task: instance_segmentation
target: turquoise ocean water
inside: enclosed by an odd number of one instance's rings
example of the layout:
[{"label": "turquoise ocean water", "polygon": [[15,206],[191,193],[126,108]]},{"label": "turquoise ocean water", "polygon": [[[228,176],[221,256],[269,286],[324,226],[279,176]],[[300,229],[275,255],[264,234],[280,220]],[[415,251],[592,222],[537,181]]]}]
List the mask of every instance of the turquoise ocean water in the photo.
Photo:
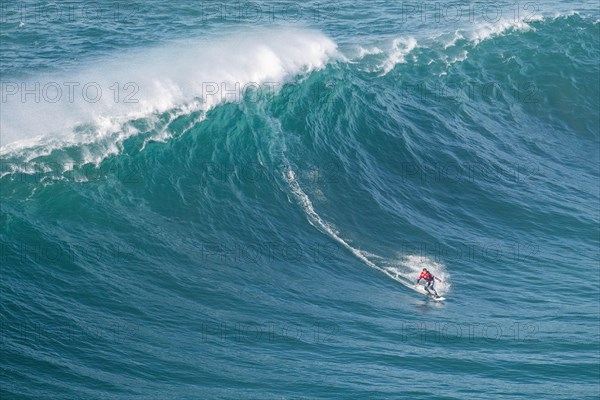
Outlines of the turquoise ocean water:
[{"label": "turquoise ocean water", "polygon": [[[187,1],[1,2],[0,18],[1,138],[0,325],[1,399],[596,399],[600,393],[599,189],[600,143],[600,18],[597,2],[393,2],[389,1],[219,2]],[[415,291],[414,282],[423,266],[442,279],[436,289],[448,299],[437,303]]]}]

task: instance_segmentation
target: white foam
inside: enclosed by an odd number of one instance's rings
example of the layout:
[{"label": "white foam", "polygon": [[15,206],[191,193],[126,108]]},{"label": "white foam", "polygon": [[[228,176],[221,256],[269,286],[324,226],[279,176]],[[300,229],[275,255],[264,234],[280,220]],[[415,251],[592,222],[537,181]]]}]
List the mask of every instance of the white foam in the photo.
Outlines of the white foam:
[{"label": "white foam", "polygon": [[575,15],[580,16],[581,16],[581,13],[576,10],[568,10],[570,11],[562,12],[554,12],[552,19],[557,20],[555,19],[562,18],[567,18]]},{"label": "white foam", "polygon": [[416,282],[416,280],[420,274],[423,268],[427,268],[434,276],[439,278],[442,282],[435,281],[435,289],[440,294],[445,294],[449,292],[451,287],[450,276],[446,270],[445,265],[426,256],[418,255],[405,255],[400,262],[405,268],[404,274],[413,282]]},{"label": "white foam", "polygon": [[466,60],[468,57],[468,51],[464,50],[462,50],[457,54],[451,57],[446,55],[443,56],[443,60],[446,65],[446,67],[448,67],[456,63],[462,62]]},{"label": "white foam", "polygon": [[453,34],[449,40],[444,41],[443,48],[446,49],[453,46],[460,40],[464,39],[464,38],[463,34],[459,31],[458,30],[453,33]]},{"label": "white foam", "polygon": [[[502,20],[495,23],[478,24],[474,28],[462,30],[457,30],[452,33],[443,34],[436,37],[435,40],[442,43],[444,50],[455,47],[458,42],[464,39],[470,42],[473,46],[477,46],[482,42],[501,35],[505,33],[517,30],[522,31],[536,30],[532,26],[521,20]],[[445,54],[441,55],[441,61],[445,64],[447,68],[456,63],[462,62],[468,59],[469,53],[465,48],[459,52],[453,51],[454,54]],[[532,21],[540,19],[542,17],[532,17],[527,20]],[[447,71],[443,71],[438,74],[440,76],[447,75]]]},{"label": "white foam", "polygon": [[392,41],[392,45],[387,57],[384,62],[378,67],[383,70],[383,75],[385,75],[391,71],[395,66],[399,64],[406,63],[406,56],[417,47],[417,40],[413,37],[404,38],[400,37],[402,38],[397,38]]},{"label": "white foam", "polygon": [[534,30],[530,25],[523,21],[519,20],[503,20],[496,23],[487,23],[478,25],[475,29],[465,33],[465,36],[475,45],[476,45],[490,38],[501,35],[506,32],[517,30],[522,31]]},{"label": "white foam", "polygon": [[[6,96],[2,104],[0,128],[2,132],[0,154],[46,142],[79,143],[114,134],[128,121],[144,118],[176,108],[181,108],[189,111],[209,109],[225,101],[241,100],[244,86],[258,85],[262,90],[276,90],[293,76],[321,68],[337,53],[336,44],[322,33],[314,30],[273,28],[238,33],[217,38],[188,40],[132,53],[128,55],[116,54],[111,58],[98,61],[73,73],[38,76],[25,82],[14,80],[17,85],[25,84],[29,89],[55,82],[63,91],[62,96],[55,104],[45,100],[56,94],[53,90],[38,103],[31,94],[23,100],[19,93]],[[97,102],[86,101],[82,93],[82,86],[91,82],[102,89],[102,94]],[[90,128],[92,138],[79,134],[74,129],[83,125]],[[71,100],[65,82],[78,82]],[[138,88],[137,93],[130,98],[136,103],[123,102],[125,96]],[[235,95],[224,93],[228,89],[238,89],[239,93]],[[88,100],[96,96],[93,86],[89,91]],[[120,91],[115,102],[115,93],[118,86]],[[215,95],[207,95],[216,89]],[[127,83],[134,84],[125,89]]]},{"label": "white foam", "polygon": [[361,59],[369,55],[375,55],[383,53],[383,50],[378,47],[374,46],[366,48],[361,46],[359,46],[357,59]]}]

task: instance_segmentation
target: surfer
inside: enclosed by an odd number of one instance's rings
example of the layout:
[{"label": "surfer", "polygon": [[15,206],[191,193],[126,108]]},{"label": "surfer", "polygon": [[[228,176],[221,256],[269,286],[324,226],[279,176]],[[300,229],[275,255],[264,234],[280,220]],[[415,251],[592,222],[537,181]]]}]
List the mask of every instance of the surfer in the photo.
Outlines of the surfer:
[{"label": "surfer", "polygon": [[443,281],[432,274],[425,268],[424,267],[417,281],[417,285],[419,285],[421,279],[425,279],[426,283],[424,287],[425,291],[429,294],[432,294],[430,290],[431,289],[435,295],[435,297],[439,297],[438,293],[437,292],[434,288],[434,284],[436,279],[441,282]]}]

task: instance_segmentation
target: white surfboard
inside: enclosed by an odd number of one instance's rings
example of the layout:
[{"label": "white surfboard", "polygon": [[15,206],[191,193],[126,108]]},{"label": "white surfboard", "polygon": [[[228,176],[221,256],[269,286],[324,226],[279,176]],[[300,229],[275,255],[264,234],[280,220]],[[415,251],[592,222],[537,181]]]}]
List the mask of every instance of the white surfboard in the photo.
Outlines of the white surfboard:
[{"label": "white surfboard", "polygon": [[429,293],[425,290],[423,286],[419,285],[416,285],[415,288],[416,290],[426,296],[430,297],[432,300],[437,301],[442,301],[446,300],[446,298],[441,296],[436,297],[435,295]]},{"label": "white surfboard", "polygon": [[[447,299],[444,297],[436,297],[432,295],[427,293],[422,285],[416,285],[412,287],[420,293],[431,298],[432,300],[437,301],[443,301]],[[406,279],[404,279],[404,280],[399,277],[397,273],[393,273],[387,270],[382,270],[384,273],[393,279],[405,285],[406,286],[410,287],[410,285],[407,285]]]}]

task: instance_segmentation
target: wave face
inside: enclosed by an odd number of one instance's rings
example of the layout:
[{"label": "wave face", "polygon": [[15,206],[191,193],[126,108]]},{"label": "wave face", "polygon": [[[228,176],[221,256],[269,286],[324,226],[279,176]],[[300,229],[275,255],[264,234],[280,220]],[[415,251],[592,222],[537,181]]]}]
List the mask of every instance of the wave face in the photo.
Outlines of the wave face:
[{"label": "wave face", "polygon": [[[2,395],[8,398],[362,398],[595,398],[598,394],[598,299],[600,142],[599,29],[596,5],[584,2],[561,9],[561,5],[470,4],[458,14],[453,2],[422,9],[420,5],[342,2],[326,5],[310,1],[300,5],[207,6],[188,1],[168,6],[151,2],[133,9],[99,1],[97,9],[38,15],[36,9],[4,10],[2,25],[1,191]],[[443,280],[435,286],[449,301],[434,303],[415,291],[414,282],[424,266]]]}]

